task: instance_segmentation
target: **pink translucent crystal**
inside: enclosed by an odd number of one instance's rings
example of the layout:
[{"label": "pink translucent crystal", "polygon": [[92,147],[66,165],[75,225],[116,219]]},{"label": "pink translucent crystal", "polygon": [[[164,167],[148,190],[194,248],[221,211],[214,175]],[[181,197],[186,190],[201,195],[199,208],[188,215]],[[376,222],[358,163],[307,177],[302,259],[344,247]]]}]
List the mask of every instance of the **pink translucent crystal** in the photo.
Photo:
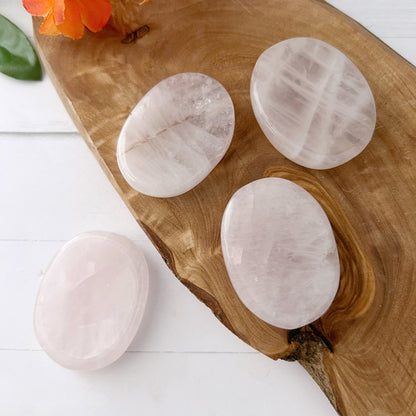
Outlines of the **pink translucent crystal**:
[{"label": "pink translucent crystal", "polygon": [[340,278],[340,267],[337,247],[331,226],[325,212],[313,196],[297,184],[281,178],[265,178],[250,183],[239,189],[230,199],[223,216],[221,233],[222,249],[227,270],[232,283],[238,295],[247,308],[263,320],[275,326],[286,329],[299,328],[316,320],[329,308],[337,292]]},{"label": "pink translucent crystal", "polygon": [[136,190],[144,194],[156,197],[172,197],[185,193],[203,181],[225,155],[233,136],[235,120],[232,100],[225,88],[216,80],[206,75],[198,73],[180,73],[165,79],[153,87],[139,102],[125,122],[118,141],[117,156],[119,168],[127,182]]},{"label": "pink translucent crystal", "polygon": [[47,354],[60,365],[75,370],[94,370],[107,366],[119,358],[126,350],[137,332],[144,312],[148,290],[148,270],[146,261],[140,250],[128,239],[116,234],[104,232],[87,232],[79,235],[64,245],[52,260],[41,282],[34,310],[34,328],[38,341]]},{"label": "pink translucent crystal", "polygon": [[358,155],[368,144],[373,136],[376,120],[376,108],[372,92],[366,80],[354,63],[340,51],[334,47],[320,40],[311,38],[293,38],[277,43],[262,53],[254,68],[251,81],[251,101],[256,118],[265,135],[276,149],[293,162],[312,169],[328,169],[341,165]]}]

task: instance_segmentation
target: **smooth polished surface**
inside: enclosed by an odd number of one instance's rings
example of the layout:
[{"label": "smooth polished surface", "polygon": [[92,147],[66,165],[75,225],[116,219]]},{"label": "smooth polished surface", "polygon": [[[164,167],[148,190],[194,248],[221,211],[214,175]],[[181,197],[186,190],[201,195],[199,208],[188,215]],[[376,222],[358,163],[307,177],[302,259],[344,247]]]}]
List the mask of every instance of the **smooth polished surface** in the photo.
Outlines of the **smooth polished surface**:
[{"label": "smooth polished surface", "polygon": [[182,73],[170,77],[162,81],[154,87],[141,99],[128,118],[120,134],[117,150],[117,157],[120,170],[128,183],[136,190],[147,195],[158,197],[172,197],[187,192],[201,182],[207,176],[223,157],[229,147],[234,131],[234,108],[229,94],[219,82],[203,74],[195,73]]},{"label": "smooth polished surface", "polygon": [[76,370],[95,370],[109,365],[121,356],[129,346],[135,335],[142,319],[147,299],[149,279],[146,260],[140,250],[128,239],[116,234],[105,232],[87,232],[79,235],[63,246],[53,259],[41,282],[35,306],[34,317],[34,326],[38,341],[48,355],[62,366]]},{"label": "smooth polished surface", "polygon": [[368,83],[353,62],[337,49],[322,41],[311,38],[292,38],[274,45],[261,54],[255,66],[251,81],[251,97],[253,109],[257,120],[264,133],[276,149],[293,162],[312,169],[328,169],[343,164],[359,154],[369,144],[374,131],[376,120],[376,111],[374,99]]},{"label": "smooth polished surface", "polygon": [[339,285],[340,269],[337,247],[331,226],[325,213],[317,201],[305,190],[291,181],[279,178],[265,178],[250,183],[241,188],[233,195],[226,208],[222,222],[221,237],[224,260],[232,283],[241,300],[252,312],[265,321],[280,328],[289,329],[299,328],[316,320],[327,310],[334,298]]}]

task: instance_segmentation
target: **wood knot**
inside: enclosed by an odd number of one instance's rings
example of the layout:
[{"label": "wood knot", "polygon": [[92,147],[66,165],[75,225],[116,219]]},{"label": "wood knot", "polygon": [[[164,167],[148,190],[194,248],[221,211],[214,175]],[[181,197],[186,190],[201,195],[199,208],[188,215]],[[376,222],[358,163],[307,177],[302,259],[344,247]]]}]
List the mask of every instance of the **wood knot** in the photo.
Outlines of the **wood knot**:
[{"label": "wood knot", "polygon": [[135,42],[139,39],[145,36],[150,31],[150,27],[148,25],[144,25],[134,31],[126,34],[125,38],[122,41],[123,44],[130,44]]},{"label": "wood knot", "polygon": [[283,358],[288,361],[297,361],[306,369],[321,388],[335,408],[337,408],[337,402],[327,373],[324,364],[324,354],[327,352],[332,351],[332,347],[328,340],[312,325],[300,329],[294,330],[288,332],[288,342],[296,345],[295,350],[289,355]]}]

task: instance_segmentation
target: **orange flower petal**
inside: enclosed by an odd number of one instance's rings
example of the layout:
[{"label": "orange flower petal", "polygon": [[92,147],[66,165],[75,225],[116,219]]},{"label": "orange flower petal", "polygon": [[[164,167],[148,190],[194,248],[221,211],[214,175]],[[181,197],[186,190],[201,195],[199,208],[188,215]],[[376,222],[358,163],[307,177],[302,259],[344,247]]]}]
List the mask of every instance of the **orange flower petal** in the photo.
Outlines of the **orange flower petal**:
[{"label": "orange flower petal", "polygon": [[102,29],[108,21],[111,15],[111,5],[110,0],[91,0],[87,1],[83,0],[78,0],[78,4],[83,24],[91,30],[91,31],[96,32]]},{"label": "orange flower petal", "polygon": [[48,14],[53,5],[53,0],[23,0],[23,5],[26,10],[31,14],[35,16],[44,16]]},{"label": "orange flower petal", "polygon": [[65,14],[66,4],[67,2],[69,7],[72,3],[73,5],[73,0],[54,0],[54,20],[56,25],[60,25],[64,23],[65,18]]},{"label": "orange flower petal", "polygon": [[62,24],[57,24],[55,17],[55,21],[56,25],[59,31],[66,36],[75,39],[79,39],[83,36],[84,30],[84,26],[82,22],[80,12],[77,4],[75,1],[67,0],[65,6],[65,13],[64,20]]},{"label": "orange flower petal", "polygon": [[56,35],[60,34],[60,32],[56,26],[53,17],[53,13],[51,10],[44,19],[43,23],[40,27],[39,32],[43,34],[50,35]]}]

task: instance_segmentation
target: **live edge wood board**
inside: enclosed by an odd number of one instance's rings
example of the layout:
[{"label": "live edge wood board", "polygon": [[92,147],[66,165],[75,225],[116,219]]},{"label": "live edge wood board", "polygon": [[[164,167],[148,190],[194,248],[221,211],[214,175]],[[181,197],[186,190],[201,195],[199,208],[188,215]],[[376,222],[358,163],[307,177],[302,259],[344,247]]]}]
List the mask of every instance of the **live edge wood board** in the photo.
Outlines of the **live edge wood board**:
[{"label": "live edge wood board", "polygon": [[[123,44],[121,35],[109,28],[96,34],[88,34],[80,41],[38,35],[39,20],[34,20],[35,34],[43,61],[63,101],[87,143],[111,181],[178,279],[209,307],[222,323],[244,341],[271,358],[296,359],[311,373],[341,415],[371,416],[416,415],[416,220],[416,69],[355,22],[324,2],[311,0],[206,0],[155,0],[142,7],[141,23],[149,25],[150,32],[132,44]],[[231,286],[223,261],[220,242],[220,223],[227,201],[239,187],[264,176],[279,176],[295,181],[313,194],[326,210],[336,235],[342,266],[341,286],[334,304],[321,320],[308,327],[289,332],[277,329],[259,320],[242,305]],[[268,142],[255,120],[249,98],[250,75],[256,60],[263,50],[279,41],[296,36],[309,36],[324,40],[338,48],[353,60],[367,79],[374,93],[378,115],[374,137],[363,153],[343,166],[325,171],[309,170],[293,164],[278,153]],[[231,147],[221,162],[201,184],[183,196],[167,199],[147,197],[130,188],[121,175],[116,162],[116,143],[122,124],[139,99],[156,83],[173,74],[188,71],[205,73],[220,81],[229,92],[235,105],[236,129]]]}]

